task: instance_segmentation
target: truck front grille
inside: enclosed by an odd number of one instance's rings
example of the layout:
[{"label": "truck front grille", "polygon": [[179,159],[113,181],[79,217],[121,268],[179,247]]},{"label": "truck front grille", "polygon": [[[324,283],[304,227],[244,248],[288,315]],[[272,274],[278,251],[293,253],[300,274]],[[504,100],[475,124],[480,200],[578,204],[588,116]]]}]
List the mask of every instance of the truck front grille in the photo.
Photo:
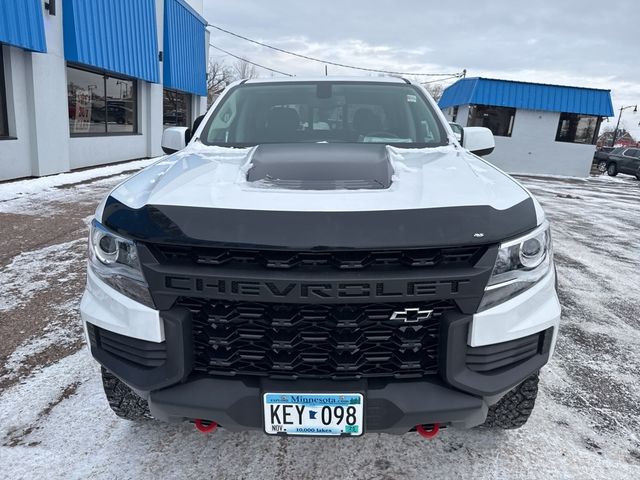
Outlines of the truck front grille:
[{"label": "truck front grille", "polygon": [[421,267],[452,267],[473,265],[486,250],[485,246],[419,249],[381,250],[309,251],[286,250],[240,249],[174,246],[170,245],[153,245],[152,249],[162,263],[179,264],[193,264],[207,266],[237,266],[287,270],[296,269],[315,269],[322,268],[342,270],[360,270],[374,268],[392,268],[401,269]]},{"label": "truck front grille", "polygon": [[[439,327],[443,314],[455,308],[451,302],[437,302],[430,304],[387,303],[383,304],[347,304],[329,305],[232,302],[182,297],[177,304],[192,311],[195,361],[194,373],[206,375],[232,375],[268,376],[275,378],[367,378],[380,377],[413,378],[438,373],[438,359]],[[395,320],[391,319],[394,312],[403,312],[408,308],[419,308],[421,314],[411,316],[401,315]],[[429,317],[423,313],[427,310],[434,310]]]}]

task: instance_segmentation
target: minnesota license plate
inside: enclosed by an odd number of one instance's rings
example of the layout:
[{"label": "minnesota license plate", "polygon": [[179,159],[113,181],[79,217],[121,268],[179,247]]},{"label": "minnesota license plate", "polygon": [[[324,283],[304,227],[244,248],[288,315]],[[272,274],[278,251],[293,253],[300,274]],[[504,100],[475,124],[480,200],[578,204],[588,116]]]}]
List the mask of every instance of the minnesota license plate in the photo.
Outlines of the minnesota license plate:
[{"label": "minnesota license plate", "polygon": [[265,432],[272,435],[281,434],[296,435],[345,436],[360,436],[363,432],[363,396],[359,394],[320,394],[298,393],[265,393],[263,399]]}]

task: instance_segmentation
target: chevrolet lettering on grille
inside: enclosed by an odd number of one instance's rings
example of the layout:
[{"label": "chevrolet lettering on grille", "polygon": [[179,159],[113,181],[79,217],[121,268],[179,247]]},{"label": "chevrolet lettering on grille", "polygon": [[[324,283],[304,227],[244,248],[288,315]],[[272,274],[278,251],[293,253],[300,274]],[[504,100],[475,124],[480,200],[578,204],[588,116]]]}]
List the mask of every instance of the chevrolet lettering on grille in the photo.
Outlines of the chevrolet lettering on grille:
[{"label": "chevrolet lettering on grille", "polygon": [[276,299],[315,299],[323,301],[347,299],[422,297],[431,298],[438,296],[442,298],[449,298],[469,293],[471,286],[470,280],[452,280],[381,282],[320,282],[316,283],[236,280],[207,278],[187,277],[167,275],[164,280],[164,289],[168,291],[201,293],[210,298],[237,298],[258,297]]}]

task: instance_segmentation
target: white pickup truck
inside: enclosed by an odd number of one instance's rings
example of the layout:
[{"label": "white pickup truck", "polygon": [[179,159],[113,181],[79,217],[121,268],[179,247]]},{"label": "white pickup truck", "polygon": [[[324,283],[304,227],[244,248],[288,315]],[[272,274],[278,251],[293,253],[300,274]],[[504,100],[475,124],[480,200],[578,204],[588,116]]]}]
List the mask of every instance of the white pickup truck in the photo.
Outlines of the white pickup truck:
[{"label": "white pickup truck", "polygon": [[114,412],[123,418],[194,422],[199,429],[260,430],[270,435],[357,436],[370,432],[404,433],[415,431],[430,438],[445,426],[517,428],[527,421],[536,399],[539,371],[553,353],[560,316],[549,226],[539,202],[519,183],[479,157],[495,147],[489,130],[464,127],[458,140],[433,100],[422,87],[400,78],[340,78],[244,80],[230,86],[193,129],[171,128],[164,132],[163,147],[170,154],[116,187],[98,208],[91,226],[88,279],[81,310],[92,355],[102,366],[105,393]]}]

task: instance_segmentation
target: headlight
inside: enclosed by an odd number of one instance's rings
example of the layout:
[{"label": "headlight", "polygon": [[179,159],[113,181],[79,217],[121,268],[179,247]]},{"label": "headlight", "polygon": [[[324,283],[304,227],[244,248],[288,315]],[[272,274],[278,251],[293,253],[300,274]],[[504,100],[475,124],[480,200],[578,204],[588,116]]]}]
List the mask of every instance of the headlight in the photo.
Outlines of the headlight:
[{"label": "headlight", "polygon": [[528,289],[540,280],[550,271],[552,264],[552,245],[549,224],[545,221],[542,225],[523,237],[503,243],[500,247],[493,271],[478,311],[485,310],[510,299]]},{"label": "headlight", "polygon": [[94,218],[91,224],[90,230],[89,251],[90,268],[104,282],[119,292],[128,297],[151,308],[155,308],[154,304],[149,293],[148,285],[144,279],[141,269],[136,246],[134,242],[119,236],[108,230]]}]

